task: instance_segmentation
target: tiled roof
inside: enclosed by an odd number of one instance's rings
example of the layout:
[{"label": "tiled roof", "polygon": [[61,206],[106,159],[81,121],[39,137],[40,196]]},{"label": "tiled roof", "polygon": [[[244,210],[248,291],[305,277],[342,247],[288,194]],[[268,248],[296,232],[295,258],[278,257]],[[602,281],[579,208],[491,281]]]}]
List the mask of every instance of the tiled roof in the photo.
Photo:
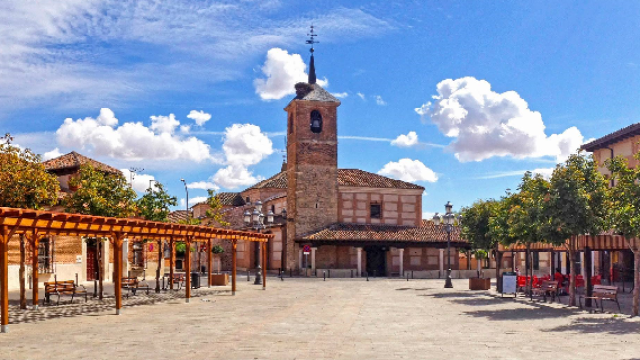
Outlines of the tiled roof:
[{"label": "tiled roof", "polygon": [[610,145],[621,141],[627,138],[635,136],[640,134],[640,123],[636,123],[599,138],[581,146],[581,149],[591,152],[598,149],[606,147]]},{"label": "tiled roof", "polygon": [[392,179],[384,176],[357,169],[338,169],[338,184],[341,186],[378,188],[414,189],[420,189],[424,190],[424,187],[404,181]]},{"label": "tiled roof", "polygon": [[236,192],[221,192],[216,194],[216,196],[219,200],[222,206],[241,206],[245,204],[245,202],[240,193]]},{"label": "tiled roof", "polygon": [[331,102],[340,103],[340,101],[316,83],[316,84],[297,83],[296,87],[303,85],[310,87],[311,91],[303,95],[301,94],[296,96],[293,100],[319,101],[326,102]]},{"label": "tiled roof", "polygon": [[[342,223],[334,224],[316,232],[307,234],[298,239],[299,242],[310,241],[330,241],[369,242],[398,242],[421,243],[442,243],[447,242],[447,234],[442,224],[437,226],[431,221],[423,220],[420,227],[388,225],[364,224],[346,224]],[[458,227],[454,227],[451,237],[451,241],[455,243],[467,243],[467,241],[460,238],[460,231]]]},{"label": "tiled roof", "polygon": [[287,189],[287,171],[281,171],[281,172],[273,176],[254,185],[246,190],[257,189],[271,188],[282,189]]},{"label": "tiled roof", "polygon": [[92,159],[73,151],[69,153],[43,162],[44,167],[48,171],[53,171],[67,169],[75,169],[86,164],[91,164],[94,168],[105,172],[117,174],[121,174],[121,171],[117,169],[105,164]]},{"label": "tiled roof", "polygon": [[186,221],[187,219],[187,211],[185,210],[175,210],[177,211],[170,212],[168,216],[168,222],[175,223],[177,223],[181,221]]},{"label": "tiled roof", "polygon": [[[357,169],[338,169],[338,186],[355,187],[380,188],[411,189],[415,189],[424,190],[424,187],[404,181],[393,179],[373,173]],[[246,190],[255,189],[270,188],[287,189],[287,171],[283,171],[265,180],[264,180]]]}]

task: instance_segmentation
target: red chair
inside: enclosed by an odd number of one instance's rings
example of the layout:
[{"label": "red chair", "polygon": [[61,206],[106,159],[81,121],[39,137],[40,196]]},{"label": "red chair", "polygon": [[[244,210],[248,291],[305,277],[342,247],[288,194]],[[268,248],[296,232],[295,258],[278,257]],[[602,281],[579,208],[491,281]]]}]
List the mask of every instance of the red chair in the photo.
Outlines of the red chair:
[{"label": "red chair", "polygon": [[533,276],[533,279],[532,288],[537,288],[541,287],[541,282],[537,276]]},{"label": "red chair", "polygon": [[517,279],[517,284],[518,288],[524,288],[526,285],[526,280],[525,276],[518,276]]},{"label": "red chair", "polygon": [[601,285],[601,276],[599,275],[595,275],[597,276],[593,276],[591,281],[592,283],[592,285]]},{"label": "red chair", "polygon": [[583,276],[581,275],[577,275],[576,278],[576,287],[585,287],[585,280]]}]

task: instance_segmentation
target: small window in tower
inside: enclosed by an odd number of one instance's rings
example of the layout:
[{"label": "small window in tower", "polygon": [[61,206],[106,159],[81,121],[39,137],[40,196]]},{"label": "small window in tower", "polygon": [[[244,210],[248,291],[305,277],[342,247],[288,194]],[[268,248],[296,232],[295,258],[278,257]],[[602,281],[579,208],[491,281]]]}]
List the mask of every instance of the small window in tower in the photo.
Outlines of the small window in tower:
[{"label": "small window in tower", "polygon": [[322,130],[322,118],[321,113],[317,110],[313,110],[311,113],[310,118],[311,122],[310,123],[310,128],[313,133],[320,133]]},{"label": "small window in tower", "polygon": [[381,216],[381,205],[379,204],[371,204],[370,207],[370,217],[373,218],[379,219]]}]

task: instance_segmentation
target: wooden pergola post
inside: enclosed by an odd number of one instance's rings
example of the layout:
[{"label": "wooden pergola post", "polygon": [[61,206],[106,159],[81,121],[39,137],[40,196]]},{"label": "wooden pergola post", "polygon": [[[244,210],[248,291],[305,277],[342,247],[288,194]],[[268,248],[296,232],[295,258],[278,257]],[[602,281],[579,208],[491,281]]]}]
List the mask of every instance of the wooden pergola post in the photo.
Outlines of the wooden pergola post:
[{"label": "wooden pergola post", "polygon": [[156,286],[155,291],[156,293],[160,293],[160,281],[162,258],[162,249],[163,241],[160,237],[158,240],[158,257],[156,275]]},{"label": "wooden pergola post", "polygon": [[186,275],[185,282],[185,299],[186,303],[189,303],[191,295],[191,270],[190,272],[191,266],[191,237],[187,236],[185,243],[186,250],[185,255],[186,259],[185,260],[186,265],[185,270]]},{"label": "wooden pergola post", "polygon": [[237,275],[236,277],[237,269],[236,271],[237,259],[236,260],[237,252],[237,240],[233,238],[232,243],[232,295],[235,295],[236,289],[236,281]]},{"label": "wooden pergola post", "polygon": [[170,290],[174,290],[174,280],[173,282],[174,276],[174,267],[175,249],[175,245],[173,237],[170,237],[170,243],[169,241],[170,251],[170,267],[169,271],[170,281],[169,279]]},{"label": "wooden pergola post", "polygon": [[207,243],[207,254],[208,252],[207,261],[207,286],[211,288],[211,284],[212,264],[212,241],[210,238]]},{"label": "wooden pergola post", "polygon": [[591,279],[592,273],[592,252],[589,246],[586,246],[584,251],[585,271],[585,289],[587,298],[585,300],[585,307],[591,307],[592,300],[591,297],[593,295],[592,290],[592,283]]},{"label": "wooden pergola post", "polygon": [[0,322],[0,333],[7,333],[8,331],[9,318],[8,307],[8,245],[9,235],[6,226],[0,226],[0,299],[1,297],[0,304],[1,311]]},{"label": "wooden pergola post", "polygon": [[117,233],[113,235],[114,245],[114,262],[115,270],[114,289],[116,304],[116,315],[120,315],[122,307],[122,260],[123,252],[122,247],[124,234]]},{"label": "wooden pergola post", "polygon": [[19,271],[19,279],[20,285],[19,283],[20,295],[20,309],[27,309],[26,292],[26,284],[25,277],[26,269],[25,271],[26,257],[26,250],[25,243],[24,234],[20,234],[19,237],[20,264]]},{"label": "wooden pergola post", "polygon": [[267,262],[267,242],[261,242],[262,248],[262,254],[263,262],[262,260],[263,266],[263,290],[266,290],[267,272],[267,267],[268,269]]},{"label": "wooden pergola post", "polygon": [[[104,238],[98,237],[97,243],[98,253],[97,255],[98,259],[98,296],[100,300],[103,300],[104,293],[103,288],[104,270],[104,266],[105,260],[104,262],[105,246],[105,242]],[[108,242],[107,245],[108,247]],[[108,258],[107,261],[108,263]]]},{"label": "wooden pergola post", "polygon": [[39,236],[36,231],[31,234],[30,242],[32,250],[32,301],[33,309],[36,310],[38,309],[38,302],[39,292],[38,294],[39,286],[39,281],[38,277],[39,273],[38,264],[38,254],[39,240]]}]

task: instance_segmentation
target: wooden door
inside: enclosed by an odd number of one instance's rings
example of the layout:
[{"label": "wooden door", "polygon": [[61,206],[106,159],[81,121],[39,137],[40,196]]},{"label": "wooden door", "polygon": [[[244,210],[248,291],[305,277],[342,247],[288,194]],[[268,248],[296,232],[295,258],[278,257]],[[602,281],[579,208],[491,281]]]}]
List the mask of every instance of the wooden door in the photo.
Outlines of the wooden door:
[{"label": "wooden door", "polygon": [[97,264],[97,250],[95,245],[88,245],[86,251],[86,260],[87,270],[86,277],[87,281],[91,281],[96,280]]}]

